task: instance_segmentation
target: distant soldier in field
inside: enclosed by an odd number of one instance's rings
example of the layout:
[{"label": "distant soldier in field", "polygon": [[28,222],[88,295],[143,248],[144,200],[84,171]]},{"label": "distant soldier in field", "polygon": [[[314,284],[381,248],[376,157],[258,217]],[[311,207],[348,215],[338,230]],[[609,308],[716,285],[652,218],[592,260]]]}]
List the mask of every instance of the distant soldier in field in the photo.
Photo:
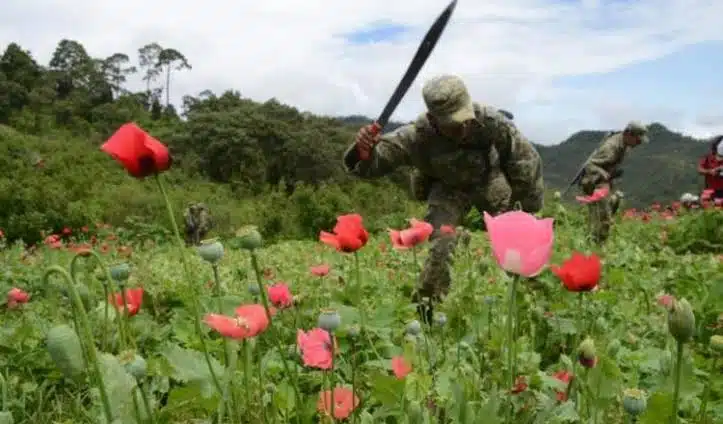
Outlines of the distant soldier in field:
[{"label": "distant soldier in field", "polygon": [[[431,237],[433,243],[413,300],[421,304],[423,299],[437,301],[447,294],[451,281],[449,266],[457,241],[457,236],[440,233],[442,225],[459,226],[472,207],[495,215],[512,209],[517,201],[525,212],[534,213],[542,209],[544,188],[541,157],[533,146],[520,132],[511,120],[496,109],[473,102],[463,81],[456,76],[444,75],[432,79],[425,84],[422,91],[427,110],[413,122],[381,136],[381,129],[376,123],[361,128],[354,143],[345,152],[343,161],[346,171],[363,178],[381,177],[404,165],[412,167],[412,190],[416,198],[429,204],[425,220],[436,228]],[[431,306],[423,318],[430,319]]]},{"label": "distant soldier in field", "polygon": [[589,204],[590,222],[593,237],[596,242],[601,243],[607,240],[614,215],[620,207],[621,193],[613,191],[612,181],[623,174],[620,166],[629,150],[643,143],[649,143],[648,128],[638,121],[632,121],[621,131],[613,132],[605,137],[595,152],[591,156],[586,165],[579,181],[579,186],[585,195],[592,195],[596,190],[607,189],[609,194],[601,200]]},{"label": "distant soldier in field", "polygon": [[185,232],[187,245],[199,245],[201,240],[205,239],[206,235],[213,227],[213,221],[208,208],[204,203],[190,203],[186,209],[184,214],[185,222]]}]

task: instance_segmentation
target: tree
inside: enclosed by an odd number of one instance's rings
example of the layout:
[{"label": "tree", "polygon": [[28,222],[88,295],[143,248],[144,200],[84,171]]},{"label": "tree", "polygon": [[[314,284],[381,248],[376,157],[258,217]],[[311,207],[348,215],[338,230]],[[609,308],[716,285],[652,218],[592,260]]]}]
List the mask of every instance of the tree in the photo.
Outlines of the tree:
[{"label": "tree", "polygon": [[56,78],[57,83],[56,88],[59,99],[67,98],[74,89],[88,86],[95,71],[95,63],[88,54],[84,47],[78,42],[73,40],[63,39],[59,43],[54,52],[49,65]]},{"label": "tree", "polygon": [[130,57],[123,53],[116,53],[98,62],[99,71],[110,85],[116,96],[127,92],[123,88],[128,76],[137,72],[137,67],[130,65]]},{"label": "tree", "polygon": [[164,50],[158,43],[152,42],[138,49],[139,59],[139,66],[144,73],[143,75],[143,79],[146,83],[146,91],[151,92],[151,83],[157,79],[160,74],[160,70],[157,65],[160,53]]},{"label": "tree", "polygon": [[165,72],[166,78],[165,88],[166,98],[166,107],[170,106],[170,81],[171,71],[174,70],[192,69],[192,68],[185,56],[175,49],[164,49],[159,53],[156,68]]}]

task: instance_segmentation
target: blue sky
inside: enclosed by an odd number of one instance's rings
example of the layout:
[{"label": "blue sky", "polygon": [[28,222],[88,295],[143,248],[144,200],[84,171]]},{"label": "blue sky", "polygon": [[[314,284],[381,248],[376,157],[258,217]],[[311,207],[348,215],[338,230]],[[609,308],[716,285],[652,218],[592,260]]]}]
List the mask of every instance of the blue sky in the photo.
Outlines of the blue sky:
[{"label": "blue sky", "polygon": [[381,42],[393,41],[404,35],[410,31],[411,27],[405,25],[386,22],[377,22],[360,29],[342,34],[342,36],[348,43],[353,45],[370,44]]},{"label": "blue sky", "polygon": [[697,108],[701,103],[701,99],[718,90],[718,96],[723,96],[723,42],[704,42],[684,47],[680,50],[660,58],[640,62],[609,73],[569,77],[560,80],[560,84],[565,88],[582,89],[595,86],[599,90],[628,93],[632,101],[640,101],[651,104],[668,105],[673,104],[687,108]]}]

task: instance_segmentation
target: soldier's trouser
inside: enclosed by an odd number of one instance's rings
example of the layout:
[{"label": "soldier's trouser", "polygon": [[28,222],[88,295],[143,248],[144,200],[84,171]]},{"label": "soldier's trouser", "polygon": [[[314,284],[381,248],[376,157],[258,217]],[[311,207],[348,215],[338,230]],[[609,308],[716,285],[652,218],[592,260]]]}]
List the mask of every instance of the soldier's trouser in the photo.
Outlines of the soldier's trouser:
[{"label": "soldier's trouser", "polygon": [[590,229],[593,240],[598,243],[603,243],[608,239],[615,213],[617,212],[620,204],[620,199],[617,194],[613,193],[599,201],[588,205]]},{"label": "soldier's trouser", "polygon": [[442,234],[439,229],[444,225],[458,227],[474,205],[480,212],[486,211],[491,214],[497,214],[506,211],[509,207],[511,191],[505,180],[500,180],[501,176],[493,179],[488,186],[479,188],[479,193],[472,194],[450,190],[440,184],[435,184],[430,191],[428,202],[428,212],[424,220],[433,225],[434,231],[430,238],[432,245],[420,276],[420,280],[413,301],[421,305],[420,313],[424,311],[423,319],[431,321],[431,303],[438,302],[448,293],[451,283],[451,272],[450,268],[458,240],[456,235]]}]

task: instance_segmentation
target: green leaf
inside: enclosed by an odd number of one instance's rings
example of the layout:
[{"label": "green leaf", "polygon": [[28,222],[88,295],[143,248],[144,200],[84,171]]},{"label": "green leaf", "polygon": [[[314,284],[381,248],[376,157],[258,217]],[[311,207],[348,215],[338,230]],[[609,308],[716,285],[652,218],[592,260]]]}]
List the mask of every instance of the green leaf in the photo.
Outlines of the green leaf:
[{"label": "green leaf", "polygon": [[646,411],[639,417],[638,423],[642,424],[659,424],[668,422],[672,413],[672,394],[659,392],[654,394],[648,399]]},{"label": "green leaf", "polygon": [[[198,382],[203,383],[203,388],[202,395],[207,396],[211,396],[215,390],[211,374],[202,352],[183,348],[177,345],[170,343],[166,343],[161,350],[161,353],[173,371],[172,377],[177,380],[184,382]],[[223,375],[223,368],[215,358],[211,357],[210,361],[217,377]]]},{"label": "green leaf", "polygon": [[372,388],[372,395],[384,405],[388,406],[401,404],[401,401],[404,395],[405,384],[405,380],[400,380],[392,376],[377,374],[371,378]]}]

